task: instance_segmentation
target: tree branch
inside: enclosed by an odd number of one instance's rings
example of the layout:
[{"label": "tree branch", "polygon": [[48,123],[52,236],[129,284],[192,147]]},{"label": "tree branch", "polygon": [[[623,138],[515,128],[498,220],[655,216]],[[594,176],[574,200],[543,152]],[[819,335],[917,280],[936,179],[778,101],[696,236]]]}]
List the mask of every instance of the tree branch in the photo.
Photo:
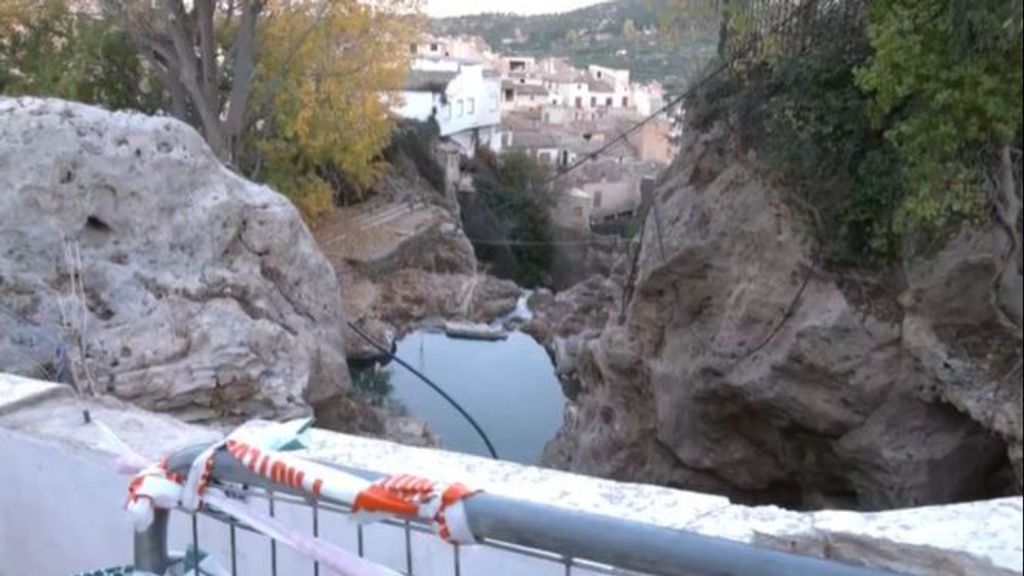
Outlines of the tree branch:
[{"label": "tree branch", "polygon": [[231,155],[229,160],[236,164],[242,151],[245,115],[255,76],[255,43],[256,21],[263,7],[263,0],[242,0],[242,11],[239,22],[239,31],[232,49],[233,55],[233,84],[228,103],[225,131],[228,149]]}]

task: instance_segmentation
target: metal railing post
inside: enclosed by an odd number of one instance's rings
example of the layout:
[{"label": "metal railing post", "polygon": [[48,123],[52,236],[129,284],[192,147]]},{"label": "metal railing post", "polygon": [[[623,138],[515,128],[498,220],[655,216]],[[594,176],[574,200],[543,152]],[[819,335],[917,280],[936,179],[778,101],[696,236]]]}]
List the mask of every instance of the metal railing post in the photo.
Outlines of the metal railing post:
[{"label": "metal railing post", "polygon": [[167,540],[169,518],[170,510],[155,508],[153,522],[144,532],[134,532],[134,568],[139,571],[149,572],[155,574],[164,574],[169,563]]}]

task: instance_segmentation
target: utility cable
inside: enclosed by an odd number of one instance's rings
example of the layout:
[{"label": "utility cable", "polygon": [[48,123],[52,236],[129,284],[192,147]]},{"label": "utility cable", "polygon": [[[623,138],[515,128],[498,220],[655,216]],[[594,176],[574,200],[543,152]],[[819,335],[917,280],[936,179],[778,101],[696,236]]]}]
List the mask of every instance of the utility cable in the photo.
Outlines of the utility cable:
[{"label": "utility cable", "polygon": [[[649,122],[683,101],[691,97],[719,75],[730,68],[735,61],[753,54],[754,48],[754,43],[752,38],[746,47],[736,55],[723,61],[704,76],[695,84],[687,88],[684,92],[624,131],[593,152],[586,153],[584,156],[544,181],[543,185],[550,184],[588,162],[595,159],[618,143],[624,140],[631,134]],[[790,23],[810,9],[816,3],[809,1],[799,8],[793,11],[790,15],[769,31],[768,36],[779,32]]]},{"label": "utility cable", "polygon": [[500,459],[492,443],[482,428],[462,406],[439,386],[419,371],[370,337],[354,323],[348,320],[347,325],[361,338],[389,359],[394,361],[411,372],[446,400],[451,406],[457,410],[474,429],[483,441],[492,459]]}]

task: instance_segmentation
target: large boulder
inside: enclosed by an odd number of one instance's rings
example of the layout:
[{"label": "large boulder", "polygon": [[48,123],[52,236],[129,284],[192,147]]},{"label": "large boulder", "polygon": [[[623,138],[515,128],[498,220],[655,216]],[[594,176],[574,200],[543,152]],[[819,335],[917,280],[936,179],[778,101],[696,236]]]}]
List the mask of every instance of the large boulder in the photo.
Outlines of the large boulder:
[{"label": "large boulder", "polygon": [[1020,301],[1020,264],[1007,261],[1008,237],[996,228],[962,232],[941,250],[889,276],[826,270],[814,258],[813,243],[783,194],[759,175],[755,162],[734,152],[723,134],[694,134],[655,192],[655,209],[648,214],[625,319],[610,321],[598,337],[587,340],[573,361],[579,394],[566,410],[565,425],[546,451],[547,463],[582,472],[718,491],[744,500],[777,502],[798,506],[847,506],[877,508],[952,501],[1021,490],[1021,317],[1008,302]]},{"label": "large boulder", "polygon": [[248,182],[220,164],[196,131],[175,119],[114,112],[58,100],[0,98],[0,364],[4,371],[74,381],[77,386],[110,393],[149,409],[171,412],[189,421],[231,421],[253,416],[282,417],[309,412],[309,405],[333,398],[348,388],[337,277],[291,203],[267,187]]}]

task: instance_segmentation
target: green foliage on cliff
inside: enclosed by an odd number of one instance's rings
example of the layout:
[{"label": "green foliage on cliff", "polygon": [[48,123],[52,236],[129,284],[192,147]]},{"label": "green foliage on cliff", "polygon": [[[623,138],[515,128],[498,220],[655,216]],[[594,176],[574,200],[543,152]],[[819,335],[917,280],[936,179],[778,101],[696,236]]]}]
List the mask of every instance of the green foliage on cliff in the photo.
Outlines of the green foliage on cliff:
[{"label": "green foliage on cliff", "polygon": [[903,230],[918,225],[940,225],[956,217],[976,218],[983,215],[987,199],[983,184],[984,174],[976,153],[1010,144],[1022,123],[1022,89],[1022,39],[1019,1],[995,0],[881,0],[871,4],[869,33],[873,54],[867,64],[857,71],[858,85],[875,96],[871,113],[876,125],[885,127],[886,136],[903,158],[909,194],[900,211],[898,223]]},{"label": "green foliage on cliff", "polygon": [[768,73],[768,93],[762,119],[765,134],[757,142],[767,163],[780,174],[785,185],[793,190],[811,216],[810,220],[824,252],[831,259],[851,263],[882,263],[898,256],[901,244],[892,219],[904,193],[900,161],[893,147],[872,124],[869,114],[871,99],[857,88],[852,68],[865,51],[866,45],[851,50],[834,44],[832,49],[814,51],[776,63]]},{"label": "green foliage on cliff", "polygon": [[406,120],[397,125],[392,135],[390,143],[384,151],[384,157],[391,165],[401,168],[402,162],[411,162],[413,170],[417,176],[424,178],[434,189],[443,194],[445,190],[445,169],[434,154],[433,148],[439,142],[439,128],[434,118],[424,122]]},{"label": "green foliage on cliff", "polygon": [[825,10],[801,23],[812,37],[821,39],[807,49],[764,59],[739,61],[692,104],[690,122],[699,128],[725,118],[736,125],[743,145],[757,150],[765,165],[808,216],[825,260],[852,266],[885,266],[942,239],[956,224],[984,218],[991,201],[990,174],[999,149],[1020,139],[1022,88],[1020,2],[948,0],[879,0],[867,13],[867,27],[833,42],[830,16]]}]

